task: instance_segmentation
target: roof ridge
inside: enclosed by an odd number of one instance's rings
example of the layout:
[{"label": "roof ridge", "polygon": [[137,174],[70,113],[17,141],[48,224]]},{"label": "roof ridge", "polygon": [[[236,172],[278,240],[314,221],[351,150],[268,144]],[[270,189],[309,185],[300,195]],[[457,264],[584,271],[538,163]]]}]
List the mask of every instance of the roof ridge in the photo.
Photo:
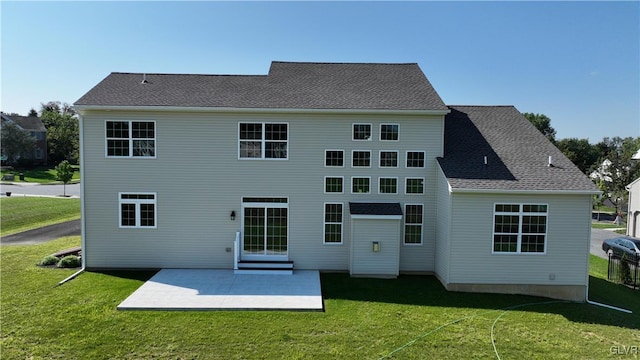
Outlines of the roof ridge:
[{"label": "roof ridge", "polygon": [[200,76],[221,77],[266,77],[269,75],[259,74],[205,74],[183,73],[160,73],[138,72],[119,72],[111,72],[111,74],[118,75],[140,75],[140,76],[144,75],[165,76]]},{"label": "roof ridge", "polygon": [[309,62],[287,61],[272,61],[272,64],[276,63],[281,64],[300,64],[331,65],[418,65],[418,62],[408,62],[404,63],[398,62]]},{"label": "roof ridge", "polygon": [[445,106],[450,107],[515,107],[515,105],[452,105],[448,104]]}]

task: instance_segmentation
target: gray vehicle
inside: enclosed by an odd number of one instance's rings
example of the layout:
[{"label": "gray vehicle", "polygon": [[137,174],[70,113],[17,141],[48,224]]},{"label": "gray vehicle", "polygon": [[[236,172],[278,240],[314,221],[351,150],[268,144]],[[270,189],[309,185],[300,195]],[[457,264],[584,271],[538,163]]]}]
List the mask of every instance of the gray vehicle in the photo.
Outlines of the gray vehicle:
[{"label": "gray vehicle", "polygon": [[602,248],[607,254],[611,253],[616,257],[621,258],[623,254],[626,254],[636,261],[636,264],[640,259],[640,240],[636,239],[632,239],[621,237],[616,237],[618,238],[607,239],[603,241]]}]

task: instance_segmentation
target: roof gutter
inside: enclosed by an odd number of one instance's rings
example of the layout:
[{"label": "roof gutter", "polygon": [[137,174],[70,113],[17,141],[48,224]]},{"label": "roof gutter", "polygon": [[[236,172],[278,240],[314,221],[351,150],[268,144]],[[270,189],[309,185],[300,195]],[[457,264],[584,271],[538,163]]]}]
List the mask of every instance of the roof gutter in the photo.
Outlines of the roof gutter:
[{"label": "roof gutter", "polygon": [[75,110],[81,115],[91,111],[134,111],[147,112],[151,111],[172,112],[205,112],[226,113],[230,112],[253,113],[287,113],[294,114],[299,113],[338,114],[391,114],[414,115],[447,115],[451,110],[405,109],[394,110],[386,109],[325,109],[303,108],[248,108],[226,107],[195,107],[173,106],[114,106],[92,105],[74,105]]},{"label": "roof gutter", "polygon": [[532,190],[518,190],[496,189],[483,189],[461,188],[452,188],[449,184],[449,191],[452,193],[467,193],[472,194],[476,193],[481,194],[498,194],[521,195],[537,195],[542,194],[565,195],[601,195],[603,191],[595,190],[540,190],[536,189]]}]

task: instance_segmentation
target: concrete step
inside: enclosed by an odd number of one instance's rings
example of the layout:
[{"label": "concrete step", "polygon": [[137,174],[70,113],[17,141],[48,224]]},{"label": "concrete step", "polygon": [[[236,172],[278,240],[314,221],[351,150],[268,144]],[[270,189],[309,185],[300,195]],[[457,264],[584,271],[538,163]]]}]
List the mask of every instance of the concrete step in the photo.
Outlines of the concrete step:
[{"label": "concrete step", "polygon": [[248,261],[247,260],[238,262],[238,269],[233,272],[239,274],[285,274],[289,275],[293,274],[294,263],[291,261]]}]

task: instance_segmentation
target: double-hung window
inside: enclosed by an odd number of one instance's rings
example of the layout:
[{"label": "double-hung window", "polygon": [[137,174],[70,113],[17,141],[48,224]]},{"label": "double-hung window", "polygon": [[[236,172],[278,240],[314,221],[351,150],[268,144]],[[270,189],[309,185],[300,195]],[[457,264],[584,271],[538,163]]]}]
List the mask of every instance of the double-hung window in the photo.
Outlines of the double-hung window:
[{"label": "double-hung window", "polygon": [[493,253],[544,253],[546,240],[548,208],[547,204],[494,204],[494,211]]},{"label": "double-hung window", "polygon": [[155,158],[155,142],[156,138],[155,129],[155,121],[106,121],[106,157],[146,157]]},{"label": "double-hung window", "polygon": [[423,204],[406,204],[405,208],[404,245],[417,245],[422,244],[423,224]]},{"label": "double-hung window", "polygon": [[370,193],[370,177],[352,177],[352,193],[356,194],[366,194]]},{"label": "double-hung window", "polygon": [[156,228],[156,221],[157,217],[156,208],[156,193],[119,193],[119,228]]},{"label": "double-hung window", "polygon": [[343,203],[326,203],[324,206],[324,244],[342,244],[343,216]]},{"label": "double-hung window", "polygon": [[240,159],[288,159],[288,124],[284,123],[239,123],[239,145],[238,150]]},{"label": "double-hung window", "polygon": [[424,194],[424,178],[406,178],[405,181],[405,193],[408,194]]}]

